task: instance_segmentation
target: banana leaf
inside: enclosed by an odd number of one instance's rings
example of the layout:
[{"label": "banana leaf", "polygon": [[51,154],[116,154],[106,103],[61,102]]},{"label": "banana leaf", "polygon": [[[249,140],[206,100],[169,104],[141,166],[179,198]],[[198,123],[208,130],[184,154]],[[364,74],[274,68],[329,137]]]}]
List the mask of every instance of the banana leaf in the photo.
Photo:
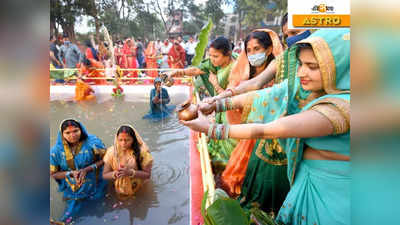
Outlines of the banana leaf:
[{"label": "banana leaf", "polygon": [[241,207],[238,201],[228,198],[220,198],[215,201],[212,205],[208,207],[206,211],[207,217],[211,220],[212,224],[219,225],[249,225],[249,221],[244,211]]},{"label": "banana leaf", "polygon": [[200,65],[200,64],[203,59],[204,54],[207,47],[208,42],[208,38],[211,30],[213,26],[213,23],[211,19],[209,19],[207,25],[204,26],[200,32],[198,38],[199,36],[199,41],[195,49],[195,55],[193,58],[192,62],[192,66],[196,66]]},{"label": "banana leaf", "polygon": [[[208,42],[208,38],[213,26],[213,23],[211,19],[209,19],[207,25],[204,26],[200,32],[198,38],[199,36],[199,41],[195,49],[195,55],[193,58],[191,66],[199,66],[201,62],[203,59]],[[205,89],[205,85],[203,81],[203,76],[198,76],[197,78],[196,76],[194,83],[196,93],[197,91],[200,95],[201,99],[206,96],[207,96],[207,93]]]},{"label": "banana leaf", "polygon": [[212,223],[210,219],[207,215],[206,208],[206,204],[208,196],[208,190],[204,193],[201,206],[201,214],[203,218],[204,222],[204,225],[214,225],[216,224]]}]

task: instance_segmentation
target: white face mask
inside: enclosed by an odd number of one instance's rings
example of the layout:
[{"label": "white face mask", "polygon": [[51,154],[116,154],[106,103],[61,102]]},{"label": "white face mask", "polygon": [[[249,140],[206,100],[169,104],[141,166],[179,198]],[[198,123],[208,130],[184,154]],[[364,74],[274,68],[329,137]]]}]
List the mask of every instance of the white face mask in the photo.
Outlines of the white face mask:
[{"label": "white face mask", "polygon": [[252,54],[254,55],[248,55],[248,60],[251,66],[256,66],[254,67],[260,66],[266,61],[267,57],[265,53],[266,52],[261,52],[263,53]]}]

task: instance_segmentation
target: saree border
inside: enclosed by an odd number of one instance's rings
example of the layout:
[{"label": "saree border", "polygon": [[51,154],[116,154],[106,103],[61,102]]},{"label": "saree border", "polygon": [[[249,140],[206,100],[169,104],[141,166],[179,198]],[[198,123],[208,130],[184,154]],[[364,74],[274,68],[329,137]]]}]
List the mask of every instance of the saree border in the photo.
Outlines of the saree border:
[{"label": "saree border", "polygon": [[[269,159],[262,155],[262,150],[263,146],[264,146],[269,149],[270,146],[267,144],[265,139],[264,139],[260,141],[256,149],[256,156],[263,160],[264,161],[272,165],[282,166],[283,165],[287,165],[287,158],[283,160],[275,161]],[[282,148],[281,145],[280,147]]]},{"label": "saree border", "polygon": [[323,38],[319,37],[311,37],[297,43],[309,43],[312,47],[320,68],[323,83],[323,87],[326,93],[331,94],[350,93],[350,91],[343,91],[336,88],[336,66],[335,62],[334,57],[328,44]]}]

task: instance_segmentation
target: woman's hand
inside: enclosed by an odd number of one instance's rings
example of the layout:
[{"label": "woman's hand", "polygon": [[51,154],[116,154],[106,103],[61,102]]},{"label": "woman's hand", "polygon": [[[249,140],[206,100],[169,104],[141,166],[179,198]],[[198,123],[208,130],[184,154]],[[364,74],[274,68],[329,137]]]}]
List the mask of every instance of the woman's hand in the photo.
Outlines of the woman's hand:
[{"label": "woman's hand", "polygon": [[132,174],[132,173],[131,169],[130,169],[126,167],[120,167],[117,172],[117,178],[128,176],[131,176]]},{"label": "woman's hand", "polygon": [[78,177],[77,181],[78,185],[81,185],[83,183],[87,173],[88,172],[84,169],[82,169],[78,171]]},{"label": "woman's hand", "polygon": [[75,180],[77,184],[78,183],[79,171],[75,170],[73,171],[71,171],[72,176]]},{"label": "woman's hand", "polygon": [[214,103],[218,98],[219,100],[218,96],[213,96],[215,97],[208,97],[203,99],[202,102],[205,103],[210,104]]},{"label": "woman's hand", "polygon": [[160,102],[160,100],[158,96],[157,96],[153,98],[153,103],[155,104],[159,104]]},{"label": "woman's hand", "polygon": [[[172,70],[174,71],[170,71],[165,73],[168,77],[168,79],[171,79],[173,77],[179,77],[183,76],[183,71],[181,70]],[[175,63],[174,61],[173,63]]]},{"label": "woman's hand", "polygon": [[199,108],[199,109],[203,114],[208,115],[215,111],[215,103],[207,103],[201,102],[198,104]]},{"label": "woman's hand", "polygon": [[210,123],[207,118],[203,114],[200,110],[198,113],[198,115],[199,115],[197,119],[189,121],[186,121],[180,120],[180,123],[186,126],[195,131],[201,132],[203,133],[207,133],[208,129],[209,129]]}]

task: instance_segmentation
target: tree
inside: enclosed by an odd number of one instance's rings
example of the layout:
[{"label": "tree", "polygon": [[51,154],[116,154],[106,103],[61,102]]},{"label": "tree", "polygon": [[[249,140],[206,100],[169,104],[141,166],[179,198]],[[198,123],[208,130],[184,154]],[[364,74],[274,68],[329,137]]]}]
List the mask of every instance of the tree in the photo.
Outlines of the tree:
[{"label": "tree", "polygon": [[50,22],[51,26],[52,34],[56,34],[58,33],[57,29],[57,25],[61,25],[63,32],[68,35],[73,42],[75,39],[75,34],[74,27],[76,20],[76,18],[82,14],[82,10],[79,6],[76,1],[70,0],[50,0]]}]

